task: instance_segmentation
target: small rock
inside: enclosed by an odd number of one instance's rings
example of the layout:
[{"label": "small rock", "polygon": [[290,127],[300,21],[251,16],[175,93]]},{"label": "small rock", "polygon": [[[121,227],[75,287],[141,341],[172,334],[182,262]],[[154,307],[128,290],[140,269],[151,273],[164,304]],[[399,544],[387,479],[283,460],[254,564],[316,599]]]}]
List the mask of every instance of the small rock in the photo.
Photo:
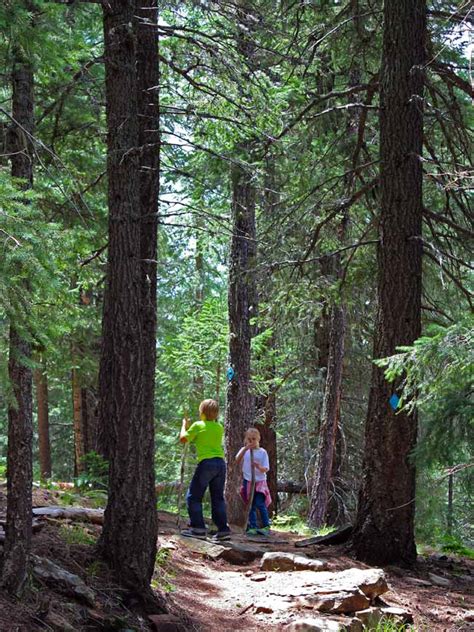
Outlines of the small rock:
[{"label": "small rock", "polygon": [[268,604],[266,603],[257,603],[255,606],[255,613],[257,614],[261,613],[270,614],[274,612],[273,608]]},{"label": "small rock", "polygon": [[251,570],[247,570],[245,573],[245,576],[248,577],[252,576],[254,573],[255,572]]},{"label": "small rock", "polygon": [[261,582],[266,580],[267,579],[267,575],[263,573],[258,573],[250,576],[250,580],[256,582]]},{"label": "small rock", "polygon": [[407,582],[413,585],[423,587],[431,587],[431,582],[417,578],[413,577],[406,577],[406,582]]},{"label": "small rock", "polygon": [[289,632],[343,632],[347,630],[347,626],[338,621],[320,617],[318,618],[308,618],[295,620],[285,629]]},{"label": "small rock", "polygon": [[341,613],[339,614],[350,613],[367,609],[370,605],[370,601],[360,590],[355,590],[351,592],[344,592],[325,595],[314,595],[307,600],[311,602],[314,598],[315,608],[322,612]]},{"label": "small rock", "polygon": [[464,613],[463,614],[462,619],[466,622],[474,622],[474,610],[471,610]]},{"label": "small rock", "polygon": [[432,573],[429,573],[428,576],[432,583],[438,586],[443,587],[447,587],[451,586],[451,582],[450,580]]},{"label": "small rock", "polygon": [[172,542],[164,542],[159,546],[159,550],[167,550],[172,551],[177,550],[177,546]]},{"label": "small rock", "polygon": [[391,607],[385,607],[381,608],[381,612],[384,617],[392,619],[396,619],[402,623],[406,623],[410,624],[413,623],[413,615],[407,611],[401,608],[397,607],[389,606]]},{"label": "small rock", "polygon": [[261,569],[269,571],[296,571],[305,570],[320,571],[327,570],[327,563],[319,560],[309,558],[304,556],[281,552],[269,552],[264,554],[261,563]]},{"label": "small rock", "polygon": [[377,625],[382,617],[381,609],[374,607],[370,607],[364,610],[355,612],[355,618],[359,619],[363,625],[369,629],[377,627]]}]

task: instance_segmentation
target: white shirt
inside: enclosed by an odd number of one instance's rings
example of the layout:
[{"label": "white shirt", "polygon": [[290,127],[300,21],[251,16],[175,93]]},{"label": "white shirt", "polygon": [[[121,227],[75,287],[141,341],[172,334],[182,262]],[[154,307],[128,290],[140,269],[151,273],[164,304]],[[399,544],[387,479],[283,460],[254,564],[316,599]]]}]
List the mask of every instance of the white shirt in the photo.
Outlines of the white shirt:
[{"label": "white shirt", "polygon": [[[263,448],[255,448],[253,451],[253,456],[254,464],[257,464],[263,467],[269,468],[269,460],[267,451]],[[244,455],[242,467],[244,480],[252,481],[251,465],[250,450],[247,450]],[[266,472],[260,472],[258,469],[254,468],[255,476],[255,481],[262,481],[266,480]]]}]

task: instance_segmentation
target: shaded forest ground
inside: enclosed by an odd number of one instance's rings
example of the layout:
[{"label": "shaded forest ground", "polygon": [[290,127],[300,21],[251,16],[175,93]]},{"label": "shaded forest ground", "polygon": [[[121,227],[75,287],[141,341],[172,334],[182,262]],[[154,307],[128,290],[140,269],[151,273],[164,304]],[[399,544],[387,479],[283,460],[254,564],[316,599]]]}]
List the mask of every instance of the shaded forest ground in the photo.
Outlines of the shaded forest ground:
[{"label": "shaded forest ground", "polygon": [[[298,595],[304,571],[277,573],[261,573],[259,558],[247,564],[230,564],[223,560],[209,560],[190,548],[189,542],[177,535],[176,516],[160,511],[160,550],[158,554],[154,585],[164,592],[169,610],[183,622],[184,630],[209,631],[218,629],[222,632],[240,630],[245,632],[283,630],[290,621],[318,615],[311,611],[283,604],[269,591],[269,584],[280,583]],[[73,631],[103,630],[142,631],[154,629],[152,622],[146,615],[141,614],[137,603],[119,588],[112,575],[94,556],[94,544],[100,532],[101,526],[49,518],[33,537],[33,553],[53,561],[63,568],[81,577],[96,594],[95,604],[91,606],[73,597],[60,584],[50,585],[31,578],[27,598],[16,602],[0,592],[0,632],[35,632],[41,630]],[[468,621],[468,612],[474,609],[474,561],[435,554],[420,556],[416,566],[410,570],[391,567],[385,569],[390,589],[382,598],[387,604],[401,607],[413,615],[415,629],[425,632],[448,632],[474,630],[474,623]],[[343,546],[312,547],[308,549],[295,549],[294,543],[302,537],[293,533],[279,532],[272,539],[271,550],[311,555],[328,562],[332,571],[366,567],[352,559],[347,548]],[[34,492],[34,506],[57,505],[62,493],[37,488]],[[5,489],[0,487],[0,514],[5,515]],[[436,585],[433,576],[441,583],[446,585]]]}]

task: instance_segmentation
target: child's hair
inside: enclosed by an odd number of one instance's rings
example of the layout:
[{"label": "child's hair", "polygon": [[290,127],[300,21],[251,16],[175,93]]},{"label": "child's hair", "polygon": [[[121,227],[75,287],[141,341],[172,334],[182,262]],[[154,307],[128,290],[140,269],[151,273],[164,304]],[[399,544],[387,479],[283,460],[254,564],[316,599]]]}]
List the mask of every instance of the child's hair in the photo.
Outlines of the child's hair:
[{"label": "child's hair", "polygon": [[200,415],[204,414],[207,420],[211,421],[215,421],[218,417],[219,409],[218,403],[212,399],[207,399],[202,401],[199,407],[199,411]]},{"label": "child's hair", "polygon": [[251,436],[256,436],[259,442],[261,440],[261,436],[259,431],[258,429],[254,427],[251,427],[247,429],[245,433],[245,439],[249,438]]}]

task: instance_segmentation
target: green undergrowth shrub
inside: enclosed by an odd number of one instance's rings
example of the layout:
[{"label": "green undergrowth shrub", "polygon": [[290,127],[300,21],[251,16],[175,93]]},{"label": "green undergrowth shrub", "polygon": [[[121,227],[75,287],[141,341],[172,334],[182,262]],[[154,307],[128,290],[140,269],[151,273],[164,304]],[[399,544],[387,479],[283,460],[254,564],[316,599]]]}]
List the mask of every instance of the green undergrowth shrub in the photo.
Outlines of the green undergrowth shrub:
[{"label": "green undergrowth shrub", "polygon": [[173,582],[175,575],[171,562],[171,551],[166,548],[160,548],[157,552],[155,562],[154,575],[151,584],[153,588],[165,591],[166,592],[171,592],[175,590],[175,586]]},{"label": "green undergrowth shrub", "polygon": [[95,545],[96,539],[85,526],[77,525],[61,525],[59,528],[59,533],[63,540],[69,545],[75,545],[79,544],[84,545]]}]

